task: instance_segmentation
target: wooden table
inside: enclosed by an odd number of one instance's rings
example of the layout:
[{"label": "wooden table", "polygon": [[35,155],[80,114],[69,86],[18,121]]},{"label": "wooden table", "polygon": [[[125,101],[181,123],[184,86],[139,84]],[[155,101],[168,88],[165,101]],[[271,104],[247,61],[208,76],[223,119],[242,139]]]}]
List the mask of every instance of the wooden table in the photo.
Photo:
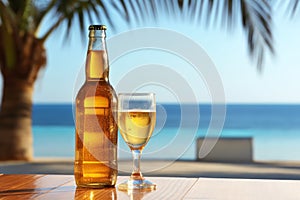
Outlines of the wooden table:
[{"label": "wooden table", "polygon": [[[145,193],[137,191],[129,193],[119,191],[115,188],[95,189],[88,189],[76,188],[73,176],[71,175],[0,175],[0,200],[13,199],[13,200],[22,199],[49,199],[53,200],[86,199],[90,200],[97,199],[113,200],[118,199],[190,199],[220,199],[224,200],[229,199],[256,199],[285,199],[300,199],[300,181],[296,180],[274,180],[252,179],[235,179],[213,178],[187,178],[165,177],[149,177],[149,179],[157,184],[157,190],[152,192]],[[118,177],[118,183],[128,178],[129,177]]]}]

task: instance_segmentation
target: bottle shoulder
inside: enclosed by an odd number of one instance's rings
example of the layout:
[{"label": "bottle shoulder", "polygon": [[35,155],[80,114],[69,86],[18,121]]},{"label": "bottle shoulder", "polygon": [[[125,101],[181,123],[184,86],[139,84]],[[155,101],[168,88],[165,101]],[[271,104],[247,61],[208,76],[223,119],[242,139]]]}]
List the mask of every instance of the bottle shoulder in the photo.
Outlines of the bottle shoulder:
[{"label": "bottle shoulder", "polygon": [[111,84],[109,82],[101,81],[86,81],[82,86],[78,92],[76,98],[77,103],[89,97],[97,96],[98,97],[102,97],[108,99],[113,102],[116,102],[117,100],[117,96],[115,91]]}]

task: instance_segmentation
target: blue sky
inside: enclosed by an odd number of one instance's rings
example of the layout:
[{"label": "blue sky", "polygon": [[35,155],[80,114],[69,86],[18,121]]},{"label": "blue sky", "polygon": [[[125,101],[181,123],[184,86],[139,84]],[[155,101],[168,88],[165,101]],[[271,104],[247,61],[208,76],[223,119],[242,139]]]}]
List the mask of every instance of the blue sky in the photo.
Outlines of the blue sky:
[{"label": "blue sky", "polygon": [[[139,28],[150,27],[158,27],[164,29],[175,31],[191,39],[204,49],[214,63],[223,83],[226,101],[225,103],[300,103],[300,68],[299,64],[300,52],[300,20],[295,19],[291,20],[280,13],[275,15],[273,28],[275,43],[276,55],[267,57],[262,73],[259,73],[254,62],[251,61],[247,52],[247,46],[244,34],[240,26],[230,32],[228,32],[220,28],[210,27],[193,23],[183,19],[165,17],[162,15],[157,22],[147,21],[141,26],[134,25],[130,26],[125,24],[121,18],[112,13],[113,19],[118,21],[115,31],[111,31],[110,27],[108,27],[107,35],[108,41],[115,36],[124,32]],[[81,37],[75,28],[71,33],[71,38],[66,43],[61,36],[64,32],[60,29],[48,39],[46,44],[48,59],[47,66],[40,76],[36,83],[34,95],[34,103],[71,103],[78,87],[77,78],[84,65],[86,55],[87,43],[88,37]],[[191,66],[185,65],[178,57],[170,60],[170,55],[153,50],[140,50],[142,51],[127,54],[110,65],[110,78],[112,85],[116,85],[122,76],[132,70],[131,66],[141,65],[143,60],[147,60],[146,64],[148,64],[152,58],[154,63],[162,63],[167,66],[173,67],[178,73],[182,74],[186,73],[183,77],[195,89],[198,102],[206,103],[212,101],[207,87],[200,77],[193,78],[193,71],[186,70]],[[175,101],[172,97],[168,96],[168,92],[160,91],[159,94],[161,101]],[[97,21],[98,24],[108,24],[104,21]],[[150,91],[152,86],[147,86]],[[151,58],[146,57],[151,54]]]}]

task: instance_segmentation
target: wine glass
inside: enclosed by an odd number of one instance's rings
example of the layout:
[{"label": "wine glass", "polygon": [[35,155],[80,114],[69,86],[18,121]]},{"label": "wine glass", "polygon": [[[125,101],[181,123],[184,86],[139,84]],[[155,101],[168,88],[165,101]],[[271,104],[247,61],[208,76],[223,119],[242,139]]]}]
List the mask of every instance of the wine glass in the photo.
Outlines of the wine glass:
[{"label": "wine glass", "polygon": [[149,140],[151,136],[155,126],[156,120],[156,112],[155,93],[120,93],[118,96],[118,124],[120,132],[123,138],[129,147],[132,153],[133,157],[133,171],[130,177],[130,179],[118,185],[118,190],[125,190],[125,191],[134,189],[145,190],[156,190],[156,185],[145,179],[142,175],[140,168],[140,160],[142,151]]}]

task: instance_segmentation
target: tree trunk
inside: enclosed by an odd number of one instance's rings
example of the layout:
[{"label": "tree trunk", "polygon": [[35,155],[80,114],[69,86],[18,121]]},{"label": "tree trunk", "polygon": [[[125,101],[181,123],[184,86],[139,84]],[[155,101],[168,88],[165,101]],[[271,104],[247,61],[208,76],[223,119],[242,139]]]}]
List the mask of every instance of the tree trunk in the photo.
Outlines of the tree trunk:
[{"label": "tree trunk", "polygon": [[3,88],[3,94],[0,115],[0,160],[31,160],[33,157],[33,145],[32,130],[31,125],[32,121],[31,117],[32,113],[32,103],[33,87],[33,83],[15,78],[10,76],[8,77],[4,77]]}]

